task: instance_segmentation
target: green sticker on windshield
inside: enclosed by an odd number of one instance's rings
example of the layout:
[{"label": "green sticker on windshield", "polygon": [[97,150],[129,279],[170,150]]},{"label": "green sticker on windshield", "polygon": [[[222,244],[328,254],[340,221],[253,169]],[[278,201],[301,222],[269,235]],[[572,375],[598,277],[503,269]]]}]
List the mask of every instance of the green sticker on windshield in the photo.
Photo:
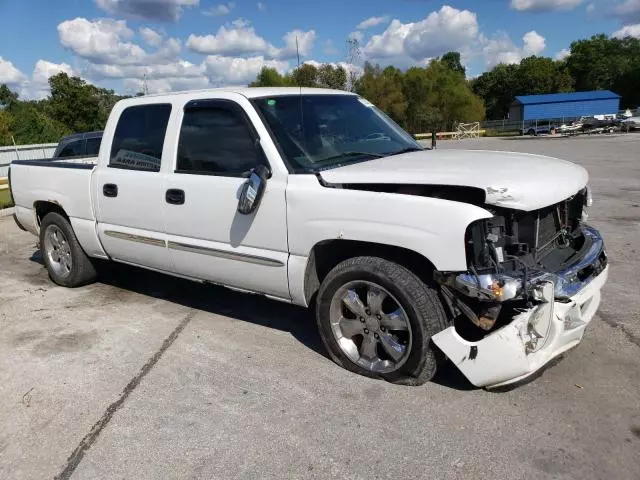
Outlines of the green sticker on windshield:
[{"label": "green sticker on windshield", "polygon": [[267,104],[270,106],[274,106],[276,103],[277,102],[273,99],[269,99],[268,101],[267,99]]}]

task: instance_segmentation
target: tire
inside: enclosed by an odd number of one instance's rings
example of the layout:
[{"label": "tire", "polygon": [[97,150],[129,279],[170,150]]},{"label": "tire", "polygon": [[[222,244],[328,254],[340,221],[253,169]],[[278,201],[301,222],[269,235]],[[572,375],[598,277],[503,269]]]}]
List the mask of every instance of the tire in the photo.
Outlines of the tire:
[{"label": "tire", "polygon": [[90,259],[82,249],[68,220],[58,213],[52,212],[46,215],[40,224],[40,246],[44,262],[52,281],[61,286],[74,288],[91,283],[97,278],[96,270]]},{"label": "tire", "polygon": [[[316,315],[319,332],[330,358],[336,363],[346,369],[365,376],[383,379],[392,383],[407,385],[421,385],[433,378],[439,364],[444,357],[431,340],[431,336],[447,328],[447,318],[436,290],[422,282],[415,274],[399,264],[377,257],[355,257],[338,264],[324,279],[318,293],[316,305]],[[367,300],[357,304],[356,311],[364,305],[366,318],[355,315],[348,305],[353,297],[352,292]],[[375,362],[363,353],[365,342],[377,342],[374,349],[378,358]],[[401,317],[409,328],[408,332],[396,328],[388,321],[398,322]],[[397,346],[393,358],[389,353],[389,344]],[[384,294],[384,301],[377,302],[376,292]],[[356,334],[359,324],[364,330]],[[373,290],[370,302],[369,290]],[[377,324],[374,315],[380,320]],[[378,309],[376,302],[381,305]]]}]

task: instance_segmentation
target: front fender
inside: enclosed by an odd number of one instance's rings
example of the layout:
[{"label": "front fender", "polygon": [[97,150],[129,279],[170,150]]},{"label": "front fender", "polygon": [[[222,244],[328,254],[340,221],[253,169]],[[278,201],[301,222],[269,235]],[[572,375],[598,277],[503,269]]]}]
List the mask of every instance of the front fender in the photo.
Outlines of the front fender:
[{"label": "front fender", "polygon": [[340,239],[370,242],[401,247],[417,252],[429,260],[438,271],[458,271],[467,269],[467,265],[464,240],[467,227],[473,221],[492,217],[491,213],[484,209],[473,205],[448,200],[410,195],[322,187],[315,177],[310,175],[292,175],[287,186],[287,199],[289,246],[292,255],[308,256],[314,245],[327,240]]}]

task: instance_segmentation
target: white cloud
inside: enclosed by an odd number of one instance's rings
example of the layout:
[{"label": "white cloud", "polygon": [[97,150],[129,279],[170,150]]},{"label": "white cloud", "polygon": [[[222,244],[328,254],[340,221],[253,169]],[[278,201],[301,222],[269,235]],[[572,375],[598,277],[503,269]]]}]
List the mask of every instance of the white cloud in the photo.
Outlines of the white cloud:
[{"label": "white cloud", "polygon": [[219,4],[211,7],[203,11],[203,14],[207,16],[221,16],[228,15],[235,7],[235,2],[229,2],[225,4]]},{"label": "white cloud", "polygon": [[570,56],[571,52],[570,50],[565,48],[565,49],[560,50],[555,56],[554,58],[559,61],[564,60],[568,57]]},{"label": "white cloud", "polygon": [[611,7],[611,14],[619,18],[625,24],[630,24],[633,22],[640,22],[640,0],[619,0]]},{"label": "white cloud", "polygon": [[526,11],[539,12],[563,10],[571,10],[582,4],[584,0],[511,0],[510,4],[512,9],[520,11]]},{"label": "white cloud", "polygon": [[9,88],[14,89],[21,86],[23,82],[27,80],[27,76],[14,66],[12,62],[4,59],[0,55],[0,84],[7,84]]},{"label": "white cloud", "polygon": [[359,43],[363,43],[362,42],[364,39],[364,33],[360,31],[353,31],[348,35],[348,39],[351,40],[355,40]]},{"label": "white cloud", "polygon": [[203,36],[190,35],[187,41],[187,47],[192,51],[200,54],[233,56],[250,54],[261,55],[271,58],[282,59],[294,58],[297,54],[296,43],[297,38],[300,55],[305,56],[311,52],[317,35],[314,30],[306,32],[298,30],[290,31],[282,37],[285,43],[284,48],[277,48],[256,33],[254,28],[244,23],[237,23],[231,25],[221,26],[216,34]]},{"label": "white cloud", "polygon": [[501,34],[496,36],[491,39],[481,39],[484,44],[483,53],[486,67],[491,68],[501,63],[508,64],[513,64],[518,63],[525,57],[533,55],[539,55],[546,47],[546,39],[534,31],[526,33],[523,37],[523,47],[517,47],[506,34]]},{"label": "white cloud", "polygon": [[277,49],[273,52],[271,52],[274,58],[283,59],[293,58],[297,56],[298,49],[300,56],[308,56],[311,52],[315,43],[316,35],[315,31],[313,30],[306,32],[299,30],[294,30],[287,33],[282,37],[285,43],[285,47],[281,49]]},{"label": "white cloud", "polygon": [[640,24],[635,24],[629,25],[623,27],[619,30],[613,33],[612,36],[616,38],[624,38],[629,36],[631,37],[640,38]]},{"label": "white cloud", "polygon": [[256,4],[259,11],[264,12],[267,10],[267,6],[266,3],[262,2],[257,2],[257,4]]},{"label": "white cloud", "polygon": [[524,35],[523,40],[524,44],[523,51],[523,56],[539,55],[546,47],[546,41],[544,37],[539,34],[535,31],[530,31]]},{"label": "white cloud", "polygon": [[592,3],[588,4],[586,8],[586,12],[590,14],[594,12],[596,9],[596,5],[593,1]]},{"label": "white cloud", "polygon": [[162,35],[150,28],[146,27],[141,27],[139,30],[140,35],[145,43],[151,46],[158,47],[162,42]]},{"label": "white cloud", "polygon": [[208,56],[203,62],[206,73],[212,84],[217,86],[232,85],[245,85],[254,80],[264,65],[273,68],[284,74],[289,68],[289,64],[287,61],[273,60],[266,59],[262,56],[257,56],[246,58],[235,58],[216,55]]},{"label": "white cloud", "polygon": [[111,14],[131,18],[141,19],[153,21],[177,21],[181,16],[184,9],[198,6],[200,0],[94,0],[97,6],[104,11]]},{"label": "white cloud", "polygon": [[63,72],[70,76],[80,76],[73,70],[71,66],[65,63],[57,64],[41,59],[37,61],[29,81],[25,82],[21,94],[22,97],[30,99],[41,99],[46,97],[50,94],[50,90],[48,82],[50,77]]},{"label": "white cloud", "polygon": [[234,55],[258,53],[263,53],[269,50],[270,44],[262,37],[256,34],[253,27],[245,27],[221,26],[215,35],[198,36],[193,34],[188,37],[186,45],[191,51],[202,54],[213,54]]},{"label": "white cloud", "polygon": [[76,19],[63,22],[58,25],[58,33],[62,45],[76,55],[92,63],[117,65],[156,64],[175,60],[181,49],[181,43],[175,38],[168,38],[155,52],[149,53],[138,45],[129,41],[133,37],[133,32],[123,20],[102,19],[95,21],[90,21],[84,18],[76,18]]},{"label": "white cloud", "polygon": [[380,24],[389,22],[390,19],[389,16],[385,16],[375,17],[376,16],[366,19],[356,26],[356,29],[360,30],[374,27]]},{"label": "white cloud", "polygon": [[445,5],[438,11],[431,12],[425,19],[417,22],[404,24],[395,18],[381,35],[373,35],[363,48],[363,53],[367,59],[374,61],[393,62],[397,64],[404,65],[419,63],[423,64],[430,58],[442,55],[448,51],[459,51],[463,53],[470,51],[472,45],[478,41],[479,30],[476,13],[466,10],[460,10]]}]

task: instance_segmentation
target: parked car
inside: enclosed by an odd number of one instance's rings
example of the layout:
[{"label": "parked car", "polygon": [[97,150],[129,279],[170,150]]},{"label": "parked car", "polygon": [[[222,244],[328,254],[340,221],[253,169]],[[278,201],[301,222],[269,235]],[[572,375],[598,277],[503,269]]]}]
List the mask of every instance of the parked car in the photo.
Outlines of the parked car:
[{"label": "parked car", "polygon": [[103,134],[102,130],[94,132],[80,133],[62,138],[58,144],[53,156],[54,159],[91,156],[97,156],[98,154]]},{"label": "parked car", "polygon": [[51,280],[62,286],[76,287],[96,280],[95,259],[113,260],[203,282],[208,282],[315,309],[319,333],[332,360],[348,370],[402,384],[418,385],[432,379],[445,354],[475,386],[494,387],[524,380],[578,343],[597,310],[609,267],[601,235],[585,221],[591,201],[585,168],[550,157],[504,152],[425,150],[376,106],[354,94],[324,89],[275,88],[235,88],[139,97],[120,101],[111,111],[99,156],[82,162],[16,161],[10,166],[17,224],[37,236]]},{"label": "parked car", "polygon": [[640,116],[633,116],[635,117],[631,117],[627,118],[621,122],[621,128],[626,131],[635,130],[636,130],[640,129]]},{"label": "parked car", "polygon": [[531,136],[546,135],[554,133],[558,129],[558,125],[554,123],[542,123],[538,124],[532,124],[522,130],[521,131],[521,135],[527,135]]}]

